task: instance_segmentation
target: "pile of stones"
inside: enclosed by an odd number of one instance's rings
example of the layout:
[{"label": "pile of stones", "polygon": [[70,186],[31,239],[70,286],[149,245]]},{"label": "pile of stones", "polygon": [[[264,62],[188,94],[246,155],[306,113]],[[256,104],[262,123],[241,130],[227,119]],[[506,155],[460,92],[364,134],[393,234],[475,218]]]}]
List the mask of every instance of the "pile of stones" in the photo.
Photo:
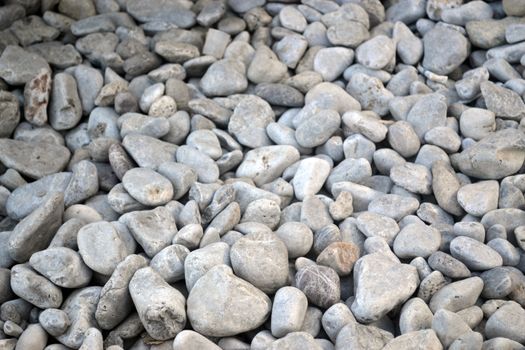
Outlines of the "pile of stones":
[{"label": "pile of stones", "polygon": [[280,0],[5,0],[0,8],[0,350],[136,350],[425,349],[524,349],[525,338],[525,0]]}]

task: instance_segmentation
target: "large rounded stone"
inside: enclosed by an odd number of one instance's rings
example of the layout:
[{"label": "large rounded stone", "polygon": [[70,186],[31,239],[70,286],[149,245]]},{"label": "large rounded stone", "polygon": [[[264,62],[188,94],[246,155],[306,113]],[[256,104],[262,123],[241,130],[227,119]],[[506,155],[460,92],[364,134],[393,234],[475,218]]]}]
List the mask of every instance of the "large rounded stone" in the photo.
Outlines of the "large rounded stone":
[{"label": "large rounded stone", "polygon": [[230,258],[233,269],[236,275],[253,284],[254,286],[267,293],[272,293],[286,284],[288,276],[288,252],[285,244],[274,233],[253,233],[238,239],[235,244],[231,247],[230,254]]},{"label": "large rounded stone", "polygon": [[187,299],[187,313],[193,329],[206,336],[221,337],[232,336],[255,329],[264,323],[270,314],[272,306],[271,300],[261,291],[249,283],[235,276],[230,267],[223,265],[218,265],[211,269],[195,283]]}]

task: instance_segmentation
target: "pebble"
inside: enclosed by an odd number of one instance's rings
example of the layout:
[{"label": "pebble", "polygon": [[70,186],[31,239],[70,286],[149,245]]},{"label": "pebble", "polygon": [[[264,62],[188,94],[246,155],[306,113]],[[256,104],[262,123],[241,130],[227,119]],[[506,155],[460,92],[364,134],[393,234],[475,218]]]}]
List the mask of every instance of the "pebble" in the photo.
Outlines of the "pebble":
[{"label": "pebble", "polygon": [[98,302],[94,316],[99,326],[103,329],[112,329],[125,319],[132,310],[131,306],[132,301],[129,289],[129,283],[134,275],[138,270],[147,266],[147,261],[144,257],[137,255],[129,255],[117,265],[114,271],[109,279],[103,287],[100,293],[100,298]]},{"label": "pebble", "polygon": [[250,151],[245,155],[244,159],[240,164],[236,172],[237,177],[246,177],[250,178],[258,185],[262,185],[272,181],[279,177],[289,166],[299,160],[299,153],[294,147],[286,145],[276,145],[257,148]]},{"label": "pebble", "polygon": [[92,278],[92,272],[84,263],[80,255],[75,251],[69,248],[63,247],[50,248],[34,253],[29,260],[31,267],[47,278],[57,286],[67,288],[77,288],[86,286]]},{"label": "pebble", "polygon": [[451,254],[456,258],[464,263],[469,268],[475,270],[486,270],[503,265],[503,258],[492,248],[472,238],[463,236],[460,236],[453,239],[450,243]]},{"label": "pebble", "polygon": [[406,0],[386,2],[375,0],[280,2],[154,0],[150,2],[102,0],[84,2],[28,0],[0,8],[0,155],[0,276],[0,339],[0,349],[159,349],[170,348],[239,349],[310,349],[520,348],[524,300],[521,252],[525,222],[522,176],[524,89],[521,73],[524,8],[519,1]]},{"label": "pebble", "polygon": [[176,289],[172,287],[157,273],[150,267],[144,267],[135,272],[129,283],[129,291],[139,316],[146,331],[153,339],[160,340],[166,340],[172,338],[185,328],[186,322],[185,297]]},{"label": "pebble", "polygon": [[92,270],[107,276],[111,275],[119,263],[126,258],[128,252],[124,241],[115,228],[111,223],[101,221],[88,224],[84,226],[78,231],[77,239],[80,254],[85,264]]},{"label": "pebble", "polygon": [[354,56],[354,52],[350,49],[339,47],[333,47],[331,48],[323,48],[319,50],[315,56],[313,64],[314,71],[318,72],[322,77],[324,81],[333,81],[339,77],[348,66],[352,63]]},{"label": "pebble", "polygon": [[32,254],[46,248],[45,247],[50,243],[60,224],[61,217],[64,212],[64,208],[63,195],[54,191],[44,199],[43,203],[36,208],[32,213],[27,216],[16,225],[10,234],[7,242],[7,251],[11,259],[15,261],[22,262],[28,261]]},{"label": "pebble", "polygon": [[77,90],[77,84],[75,79],[72,75],[65,73],[59,73],[54,76],[53,81],[53,86],[51,92],[49,108],[49,120],[52,127],[57,130],[67,130],[76,126],[82,117],[82,105]]},{"label": "pebble", "polygon": [[[356,262],[354,270],[355,299],[351,307],[353,313],[357,320],[364,322],[372,322],[378,320],[400,304],[405,302],[417,288],[419,282],[419,278],[415,267],[408,265],[395,262],[386,256],[380,253],[372,253],[361,258]],[[388,275],[388,279],[384,278]]]},{"label": "pebble", "polygon": [[208,270],[195,284],[191,290],[187,300],[187,316],[193,328],[198,332],[206,336],[217,336],[221,337],[234,335],[255,329],[264,323],[271,313],[272,303],[266,294],[247,282],[235,276],[230,267],[220,264]]},{"label": "pebble", "polygon": [[153,257],[172,242],[173,237],[176,233],[177,229],[174,218],[166,207],[158,207],[151,210],[135,211],[122,215],[119,221],[126,225],[135,241],[141,246],[149,257]]},{"label": "pebble", "polygon": [[300,268],[295,275],[295,281],[296,287],[302,291],[307,297],[310,302],[322,308],[328,308],[340,300],[340,279],[336,272],[332,268],[328,267],[311,264]]},{"label": "pebble", "polygon": [[67,315],[63,310],[50,308],[41,312],[38,318],[40,324],[44,329],[47,332],[52,336],[57,337],[65,333],[66,329],[70,326],[70,321]]},{"label": "pebble", "polygon": [[237,240],[230,249],[230,258],[233,270],[237,276],[242,278],[264,292],[268,293],[272,293],[286,284],[288,276],[288,260],[287,249],[284,243],[277,237],[273,234],[256,233],[250,234]]},{"label": "pebble", "polygon": [[304,320],[308,304],[306,296],[298,289],[294,287],[281,287],[276,293],[273,302],[271,319],[272,335],[278,338],[282,337],[294,332],[300,331]]},{"label": "pebble", "polygon": [[45,309],[46,308],[58,308],[62,304],[63,296],[61,289],[45,278],[34,271],[31,267],[26,264],[19,264],[21,265],[16,265],[11,268],[11,275],[10,284],[13,291],[16,295],[27,301],[37,307]]},{"label": "pebble", "polygon": [[381,349],[394,338],[391,333],[382,329],[372,326],[363,325],[356,322],[350,322],[341,329],[337,337],[335,345],[335,349],[340,350],[347,348],[378,349]]},{"label": "pebble", "polygon": [[64,146],[47,143],[40,144],[9,139],[0,139],[0,147],[3,151],[0,155],[0,161],[5,165],[31,178],[36,179],[62,171],[66,166],[71,154],[69,150]]},{"label": "pebble", "polygon": [[214,63],[210,66],[201,80],[200,85],[204,93],[208,96],[225,96],[242,92],[247,88],[248,83],[244,74],[245,70],[244,64],[243,64],[237,60],[224,59]]},{"label": "pebble", "polygon": [[0,57],[0,77],[5,80],[8,84],[17,85],[22,85],[30,81],[43,70],[50,71],[50,67],[44,58],[38,54],[27,51],[16,45],[8,45],[3,51]]},{"label": "pebble", "polygon": [[127,192],[136,200],[145,205],[153,206],[165,204],[173,198],[173,187],[170,181],[166,178],[153,170],[145,168],[135,168],[127,171],[122,178],[122,183]]}]

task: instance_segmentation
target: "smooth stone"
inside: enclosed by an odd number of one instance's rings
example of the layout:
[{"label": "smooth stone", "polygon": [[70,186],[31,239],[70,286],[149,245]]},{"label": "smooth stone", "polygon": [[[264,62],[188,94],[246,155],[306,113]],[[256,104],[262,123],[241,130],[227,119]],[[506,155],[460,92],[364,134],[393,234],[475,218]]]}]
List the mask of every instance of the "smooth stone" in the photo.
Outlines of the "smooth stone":
[{"label": "smooth stone", "polygon": [[401,309],[400,314],[399,323],[400,333],[404,334],[431,328],[431,324],[433,315],[428,306],[423,299],[419,298],[412,298],[405,303]]},{"label": "smooth stone", "polygon": [[150,168],[155,170],[163,163],[169,161],[174,161],[178,146],[171,143],[162,141],[146,135],[134,134],[130,134],[123,137],[122,145],[137,164],[141,167]]},{"label": "smooth stone", "polygon": [[163,280],[161,276],[150,267],[145,267],[136,271],[129,283],[129,290],[135,306],[146,331],[153,339],[160,340],[166,340],[172,338],[184,329],[186,322],[185,297],[176,289]]},{"label": "smooth stone", "polygon": [[458,338],[462,335],[470,331],[470,327],[462,320],[460,316],[455,313],[445,309],[441,309],[436,311],[433,318],[432,323],[432,328],[436,333],[440,340],[442,344],[446,347],[450,346],[452,342]]},{"label": "smooth stone", "polygon": [[307,148],[320,146],[326,142],[340,126],[341,118],[337,112],[333,110],[320,110],[307,119],[300,123],[296,129],[295,137],[299,145]]},{"label": "smooth stone", "polygon": [[219,265],[212,268],[197,281],[191,290],[187,302],[187,314],[193,328],[202,335],[223,337],[236,335],[256,328],[263,324],[270,315],[272,304],[269,298],[262,292],[249,283],[235,276],[230,267],[223,265]]},{"label": "smooth stone", "polygon": [[274,299],[272,308],[271,321],[272,335],[278,338],[285,336],[290,333],[300,331],[306,312],[308,304],[306,296],[298,289],[294,287],[281,287],[276,293]]},{"label": "smooth stone", "polygon": [[388,343],[383,349],[386,350],[394,350],[401,349],[414,350],[421,346],[427,349],[437,350],[441,350],[443,347],[437,335],[431,328],[427,330],[420,330],[412,332],[406,333],[397,337]]},{"label": "smooth stone", "polygon": [[245,67],[243,63],[237,60],[223,59],[212,64],[207,70],[200,82],[200,85],[205,95],[210,96],[226,96],[242,92],[247,89],[248,83],[245,74]]},{"label": "smooth stone", "polygon": [[127,171],[124,175],[122,181],[125,189],[131,196],[144,205],[154,206],[166,204],[168,202],[173,198],[173,187],[170,181],[158,173],[148,168],[134,168]]},{"label": "smooth stone", "polygon": [[42,311],[39,315],[39,322],[45,330],[47,332],[51,335],[57,337],[63,334],[67,329],[71,323],[67,314],[63,310],[50,308]]},{"label": "smooth stone", "polygon": [[59,287],[58,287],[44,277],[37,273],[26,264],[20,264],[11,268],[11,277],[10,282],[13,292],[18,296],[36,306],[43,309],[50,308],[58,308],[62,304],[63,298],[63,294]]},{"label": "smooth stone", "polygon": [[307,297],[310,302],[323,308],[328,308],[340,300],[340,279],[336,272],[331,268],[314,264],[310,265],[306,265],[298,270],[295,276],[295,281],[296,287],[300,289]]},{"label": "smooth stone", "polygon": [[378,350],[382,349],[394,338],[392,333],[376,327],[364,325],[356,322],[351,322],[342,328],[337,336],[335,347],[336,350],[351,349],[369,349]]},{"label": "smooth stone", "polygon": [[190,330],[184,330],[178,333],[173,342],[173,350],[184,350],[189,348],[193,348],[205,350],[220,350],[221,348],[210,340],[202,335],[194,331]]},{"label": "smooth stone", "polygon": [[16,261],[23,262],[27,261],[33,253],[46,248],[62,223],[62,216],[64,209],[63,195],[59,193],[54,192],[47,197],[43,203],[16,225],[7,242],[7,249],[11,258]]},{"label": "smooth stone", "polygon": [[179,147],[176,153],[176,158],[178,163],[184,164],[190,167],[195,171],[200,182],[207,183],[212,183],[216,182],[219,176],[219,170],[217,165],[212,158],[208,155],[193,147],[189,145],[184,145]]},{"label": "smooth stone", "polygon": [[57,286],[65,288],[77,288],[86,286],[92,278],[92,272],[82,260],[81,256],[75,251],[69,248],[63,247],[50,248],[34,253],[29,260],[31,267],[47,278]]},{"label": "smooth stone", "polygon": [[33,179],[39,179],[47,175],[53,174],[61,171],[66,167],[71,155],[70,151],[65,146],[47,143],[32,143],[9,139],[0,139],[0,148],[2,151],[0,154],[0,162],[7,167],[11,168]]},{"label": "smooth stone", "polygon": [[495,181],[480,181],[475,183],[462,186],[457,193],[457,198],[458,202],[466,212],[472,215],[480,217],[493,210],[498,208],[499,184]]},{"label": "smooth stone", "polygon": [[75,79],[72,75],[65,73],[59,73],[54,76],[50,99],[49,110],[49,122],[52,127],[57,130],[67,130],[76,126],[79,122],[82,116],[82,107],[79,95],[77,89],[77,83]]},{"label": "smooth stone", "polygon": [[81,345],[84,339],[85,332],[92,327],[96,327],[96,323],[94,314],[99,298],[101,287],[93,287],[95,286],[76,290],[70,294],[63,304],[61,308],[67,315],[71,323],[66,332],[63,334],[57,337],[57,340],[68,347],[78,349]]},{"label": "smooth stone", "polygon": [[370,322],[378,320],[397,306],[405,302],[414,292],[418,286],[419,280],[416,268],[410,265],[402,264],[393,261],[386,256],[380,253],[373,253],[360,258],[356,263],[354,267],[354,285],[356,286],[355,299],[351,308],[356,319],[362,322]]},{"label": "smooth stone", "polygon": [[513,174],[517,172],[521,166],[525,158],[524,145],[524,136],[523,132],[513,129],[503,129],[490,134],[460,153],[454,161],[458,166],[460,171],[464,174],[482,179],[499,179]]},{"label": "smooth stone", "polygon": [[478,277],[471,277],[466,279],[460,280],[446,285],[439,289],[432,297],[429,304],[430,309],[435,313],[438,309],[444,309],[455,312],[459,311],[474,305],[476,301],[481,294],[484,284],[482,279]]},{"label": "smooth stone", "polygon": [[228,132],[242,145],[252,148],[256,148],[264,146],[268,146],[272,144],[266,133],[266,127],[271,123],[275,121],[275,115],[269,103],[255,95],[245,95],[236,105],[228,123]]},{"label": "smooth stone", "polygon": [[297,199],[302,200],[307,196],[316,194],[323,187],[324,183],[328,176],[330,171],[330,165],[328,162],[318,158],[309,158],[301,161],[292,182],[294,189],[294,193]]},{"label": "smooth stone", "polygon": [[447,75],[454,71],[467,58],[468,52],[468,41],[462,34],[457,31],[441,26],[436,26],[423,36],[424,53],[423,62],[423,66],[433,72],[440,75]]},{"label": "smooth stone", "polygon": [[177,232],[177,228],[173,217],[169,210],[165,207],[158,207],[151,210],[135,211],[127,213],[120,217],[119,221],[123,223],[127,226],[135,240],[139,243],[149,257],[153,257],[166,247],[171,244],[174,236]]},{"label": "smooth stone", "polygon": [[265,292],[272,293],[285,285],[288,277],[288,259],[287,250],[285,244],[273,234],[262,234],[250,234],[237,240],[235,244],[231,247],[230,256],[232,267],[236,275],[251,283],[256,287]]},{"label": "smooth stone", "polygon": [[382,238],[390,245],[393,243],[396,236],[399,232],[399,227],[395,220],[389,217],[383,216],[382,215],[367,211],[366,211],[357,216],[357,226],[364,235],[368,237],[378,237]]},{"label": "smooth stone", "polygon": [[105,221],[101,221],[88,224],[82,227],[79,231],[77,237],[79,252],[86,265],[92,269],[92,270],[107,276],[111,275],[117,266],[129,253],[123,239],[113,225]]},{"label": "smooth stone", "polygon": [[396,237],[393,244],[393,250],[398,257],[403,258],[414,258],[420,256],[426,258],[439,249],[441,242],[441,235],[439,231],[432,227],[415,223],[403,227]]},{"label": "smooth stone", "polygon": [[247,152],[242,163],[239,166],[235,174],[239,177],[247,177],[252,179],[259,186],[272,181],[279,177],[283,172],[289,166],[299,160],[299,153],[294,147],[286,145],[277,145],[273,146],[261,147]]},{"label": "smooth stone", "polygon": [[464,236],[460,236],[453,239],[450,243],[450,249],[452,256],[463,262],[467,267],[473,270],[482,270],[480,271],[488,270],[492,268],[500,266],[503,264],[503,260],[496,250],[472,238]]},{"label": "smooth stone", "polygon": [[51,71],[50,66],[43,57],[36,53],[30,52],[16,45],[8,45],[3,51],[0,57],[0,78],[4,79],[9,85],[22,85],[28,82],[40,73],[42,69],[49,71]]}]

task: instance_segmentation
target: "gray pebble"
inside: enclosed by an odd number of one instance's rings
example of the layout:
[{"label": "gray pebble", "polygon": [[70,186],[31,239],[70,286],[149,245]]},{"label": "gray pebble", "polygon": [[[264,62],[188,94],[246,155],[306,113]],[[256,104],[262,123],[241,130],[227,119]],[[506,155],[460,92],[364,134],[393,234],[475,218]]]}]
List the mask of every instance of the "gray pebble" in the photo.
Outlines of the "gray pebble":
[{"label": "gray pebble", "polygon": [[442,309],[448,310],[454,312],[473,306],[481,293],[483,288],[483,280],[478,277],[471,277],[466,279],[460,280],[449,284],[439,289],[432,297],[429,304],[430,309],[435,313],[437,310]]},{"label": "gray pebble", "polygon": [[338,275],[333,269],[323,266],[314,265],[306,265],[298,270],[295,276],[296,287],[300,289],[307,297],[310,302],[323,308],[328,308],[340,300],[340,284]]},{"label": "gray pebble", "polygon": [[423,66],[436,74],[447,75],[453,71],[467,58],[468,52],[468,41],[462,34],[452,29],[447,28],[443,26],[436,26],[424,35],[423,39],[424,51]]},{"label": "gray pebble", "polygon": [[183,246],[175,244],[165,248],[155,255],[151,261],[150,265],[167,283],[174,283],[184,278],[184,261],[189,252],[187,248]]},{"label": "gray pebble", "polygon": [[294,287],[282,287],[277,291],[273,302],[271,319],[272,333],[275,337],[281,337],[293,332],[299,331],[303,323],[308,304],[306,296],[298,289]]},{"label": "gray pebble", "polygon": [[223,265],[214,266],[200,278],[191,290],[187,302],[188,317],[194,329],[201,334],[211,336],[233,336],[254,329],[261,325],[270,315],[272,304],[269,298],[262,292],[249,283],[235,276],[230,267]]},{"label": "gray pebble", "polygon": [[103,287],[100,293],[100,298],[97,304],[94,316],[99,326],[103,329],[111,330],[126,318],[128,314],[132,311],[131,305],[132,301],[128,286],[135,272],[140,269],[147,266],[147,260],[141,256],[132,254],[128,256],[117,265],[114,271],[109,279]]},{"label": "gray pebble", "polygon": [[136,211],[127,213],[120,217],[119,221],[126,225],[136,241],[141,245],[145,252],[149,257],[153,257],[172,242],[173,237],[176,233],[177,229],[174,218],[166,207],[158,207],[152,210]]},{"label": "gray pebble", "polygon": [[13,292],[18,296],[36,306],[43,309],[48,308],[58,308],[62,304],[63,298],[63,294],[59,287],[56,286],[44,277],[38,274],[26,264],[19,264],[21,265],[16,265],[11,268],[11,278],[10,282]]},{"label": "gray pebble", "polygon": [[0,57],[0,77],[8,83],[12,85],[22,85],[28,82],[36,76],[43,69],[49,71],[51,70],[48,64],[44,58],[38,54],[27,51],[16,45],[8,45],[3,51]]},{"label": "gray pebble", "polygon": [[143,324],[146,330],[151,337],[158,340],[166,340],[172,338],[178,333],[184,329],[186,322],[185,297],[176,289],[172,287],[158,274],[150,267],[146,267],[137,271],[133,276],[129,284],[129,290],[135,306]]},{"label": "gray pebble", "polygon": [[173,187],[170,181],[158,173],[148,168],[134,168],[127,171],[123,176],[122,183],[127,192],[134,198],[141,203],[145,205],[153,206],[165,204],[173,198]]},{"label": "gray pebble", "polygon": [[[352,312],[357,319],[365,322],[376,321],[398,305],[404,302],[414,292],[417,287],[419,280],[415,267],[409,265],[396,263],[381,253],[374,253],[365,256],[358,260],[355,266],[354,273],[354,282],[357,287],[356,292],[356,297],[352,305]],[[388,281],[394,281],[386,287],[387,280],[378,277],[386,274],[389,276]],[[397,278],[390,279],[394,274]],[[400,279],[405,282],[399,283]]]},{"label": "gray pebble", "polygon": [[86,265],[96,272],[109,276],[114,271],[116,267],[128,254],[124,240],[113,226],[109,222],[99,221],[83,226],[79,231],[77,237],[79,252]]},{"label": "gray pebble", "polygon": [[91,279],[92,272],[84,263],[80,255],[75,251],[69,248],[63,247],[57,247],[55,248],[49,248],[33,254],[29,261],[32,268],[33,268],[59,287],[70,288],[79,288],[87,285]]},{"label": "gray pebble", "polygon": [[46,332],[55,337],[62,335],[70,325],[70,321],[67,314],[63,310],[57,309],[49,308],[42,311],[39,316],[39,322]]}]

